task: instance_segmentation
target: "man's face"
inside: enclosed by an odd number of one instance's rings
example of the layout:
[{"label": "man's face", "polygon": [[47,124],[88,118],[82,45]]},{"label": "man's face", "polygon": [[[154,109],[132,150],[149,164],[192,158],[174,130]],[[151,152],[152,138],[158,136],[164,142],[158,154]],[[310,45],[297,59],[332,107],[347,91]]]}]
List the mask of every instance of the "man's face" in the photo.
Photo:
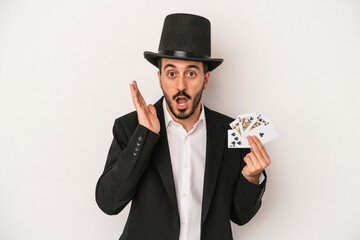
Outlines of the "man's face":
[{"label": "man's face", "polygon": [[202,93],[207,87],[210,72],[204,73],[202,62],[162,58],[161,72],[158,72],[160,86],[163,92],[168,106],[173,116],[179,119],[187,119],[198,109],[202,94]]}]

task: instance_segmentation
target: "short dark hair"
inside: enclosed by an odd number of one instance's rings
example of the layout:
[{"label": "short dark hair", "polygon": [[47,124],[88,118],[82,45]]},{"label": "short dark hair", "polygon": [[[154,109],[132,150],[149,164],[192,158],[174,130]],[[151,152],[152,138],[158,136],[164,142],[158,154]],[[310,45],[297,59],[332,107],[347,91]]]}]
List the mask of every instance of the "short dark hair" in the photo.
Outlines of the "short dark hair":
[{"label": "short dark hair", "polygon": [[[203,63],[203,67],[204,73],[205,75],[208,71],[209,67],[207,63],[203,62],[201,63]],[[162,62],[162,58],[158,58],[158,67],[161,74]]]}]

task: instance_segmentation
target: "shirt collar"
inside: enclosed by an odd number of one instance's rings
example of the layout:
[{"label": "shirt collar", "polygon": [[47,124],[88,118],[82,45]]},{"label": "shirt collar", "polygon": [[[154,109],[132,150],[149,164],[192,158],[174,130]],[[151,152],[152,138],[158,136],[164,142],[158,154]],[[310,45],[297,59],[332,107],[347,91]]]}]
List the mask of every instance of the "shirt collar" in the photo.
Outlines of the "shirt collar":
[{"label": "shirt collar", "polygon": [[[175,122],[169,112],[168,113],[167,104],[164,96],[163,101],[163,108],[165,124],[165,127],[168,128],[169,124],[180,124],[176,122]],[[205,125],[205,113],[203,104],[200,101],[201,111],[200,116],[198,121],[194,124],[193,129],[195,129],[202,121]]]}]

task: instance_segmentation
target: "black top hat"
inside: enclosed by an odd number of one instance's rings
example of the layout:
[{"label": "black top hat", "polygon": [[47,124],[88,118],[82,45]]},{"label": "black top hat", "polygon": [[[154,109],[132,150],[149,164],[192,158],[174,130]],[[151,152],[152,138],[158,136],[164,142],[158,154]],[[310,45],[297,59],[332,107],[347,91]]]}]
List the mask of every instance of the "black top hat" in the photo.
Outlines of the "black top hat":
[{"label": "black top hat", "polygon": [[211,71],[220,65],[223,61],[223,59],[215,58],[210,58],[211,54],[211,46],[210,21],[203,17],[190,14],[177,13],[168,15],[165,19],[158,51],[158,53],[156,53],[145,51],[144,56],[149,62],[158,67],[158,59],[162,58],[181,59],[186,60],[199,61],[207,63],[209,67],[209,71]]}]

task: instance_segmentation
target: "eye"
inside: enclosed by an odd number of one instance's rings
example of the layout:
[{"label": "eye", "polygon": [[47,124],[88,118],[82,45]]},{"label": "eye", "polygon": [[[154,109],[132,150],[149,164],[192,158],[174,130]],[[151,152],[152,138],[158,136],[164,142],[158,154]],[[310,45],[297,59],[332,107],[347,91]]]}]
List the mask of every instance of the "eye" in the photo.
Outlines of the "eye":
[{"label": "eye", "polygon": [[188,77],[195,77],[196,75],[196,73],[191,71],[187,73]]},{"label": "eye", "polygon": [[169,72],[166,74],[170,77],[175,77],[176,73],[175,75],[175,72]]}]

